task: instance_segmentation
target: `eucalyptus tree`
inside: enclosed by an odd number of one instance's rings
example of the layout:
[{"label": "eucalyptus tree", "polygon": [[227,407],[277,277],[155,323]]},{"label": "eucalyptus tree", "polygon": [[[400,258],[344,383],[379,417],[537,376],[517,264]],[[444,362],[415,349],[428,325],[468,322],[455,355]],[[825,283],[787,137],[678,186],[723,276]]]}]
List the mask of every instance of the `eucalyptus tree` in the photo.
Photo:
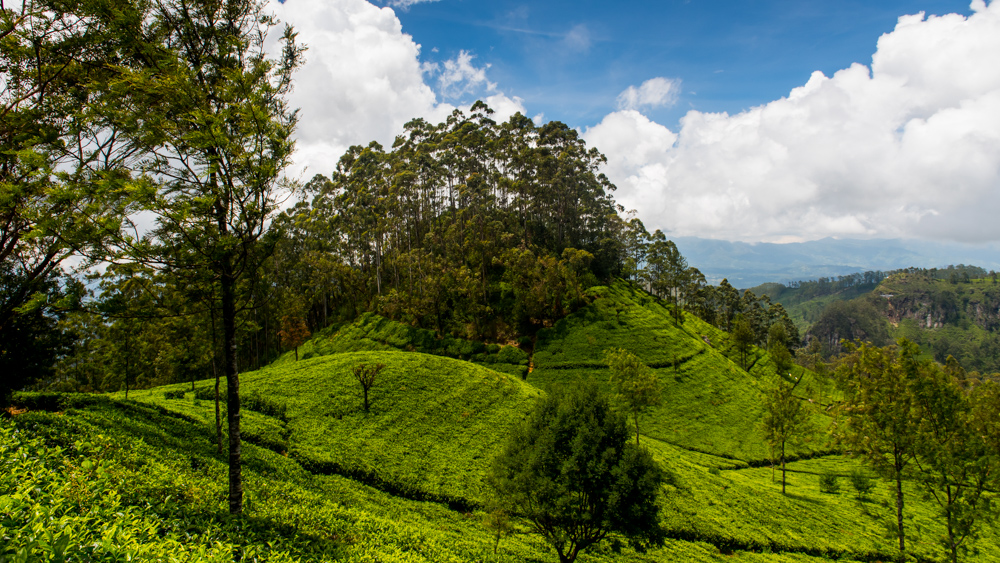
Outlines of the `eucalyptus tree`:
[{"label": "eucalyptus tree", "polygon": [[285,99],[292,86],[292,73],[301,62],[303,48],[296,44],[294,32],[286,26],[281,37],[282,52],[276,60],[267,55],[265,40],[277,22],[264,11],[264,3],[251,0],[228,0],[190,3],[180,0],[157,2],[144,22],[143,36],[151,40],[149,68],[130,74],[115,84],[127,103],[117,117],[126,122],[145,153],[142,165],[145,180],[135,190],[143,208],[156,216],[156,226],[150,233],[122,241],[120,259],[135,260],[171,271],[184,270],[210,273],[219,289],[227,395],[229,439],[229,511],[234,514],[242,513],[243,489],[241,471],[239,373],[237,362],[237,312],[250,298],[250,283],[275,244],[268,228],[284,191],[278,177],[289,163],[293,148],[292,134],[297,118]]}]

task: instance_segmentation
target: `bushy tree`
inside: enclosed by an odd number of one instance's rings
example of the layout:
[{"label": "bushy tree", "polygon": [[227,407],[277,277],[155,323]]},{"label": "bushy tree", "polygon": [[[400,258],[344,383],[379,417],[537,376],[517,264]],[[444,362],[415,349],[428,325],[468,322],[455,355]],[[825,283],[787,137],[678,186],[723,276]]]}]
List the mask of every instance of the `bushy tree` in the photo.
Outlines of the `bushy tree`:
[{"label": "bushy tree", "polygon": [[524,518],[557,552],[561,563],[571,563],[582,552],[613,534],[624,536],[637,545],[660,540],[657,499],[666,476],[648,453],[631,444],[625,417],[614,408],[592,381],[571,389],[553,389],[524,422],[513,430],[505,447],[494,461],[486,480],[498,498],[505,499],[514,514]]},{"label": "bushy tree", "polygon": [[294,349],[296,361],[299,359],[298,348],[310,338],[310,333],[304,320],[300,317],[296,315],[285,315],[281,320],[281,328],[279,332],[279,336],[283,347],[287,349],[290,348]]}]

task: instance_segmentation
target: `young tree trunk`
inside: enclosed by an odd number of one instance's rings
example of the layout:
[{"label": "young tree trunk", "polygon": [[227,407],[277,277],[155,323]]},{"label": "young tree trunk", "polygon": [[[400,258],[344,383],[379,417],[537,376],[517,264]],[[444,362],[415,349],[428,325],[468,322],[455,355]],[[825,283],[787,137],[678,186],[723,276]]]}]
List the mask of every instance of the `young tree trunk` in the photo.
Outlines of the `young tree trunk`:
[{"label": "young tree trunk", "polygon": [[235,285],[231,256],[226,256],[222,263],[221,290],[224,332],[224,366],[227,382],[227,415],[229,431],[229,510],[231,515],[241,515],[243,506],[243,488],[241,470],[241,449],[239,379],[237,360]]},{"label": "young tree trunk", "polygon": [[785,448],[785,442],[782,441],[781,459],[782,479],[782,494],[785,495],[786,493],[786,471]]},{"label": "young tree trunk", "polygon": [[217,452],[221,455],[224,450],[222,432],[220,397],[220,376],[217,367],[217,357],[218,345],[217,347],[214,302],[210,311],[212,327],[212,344],[213,348],[212,355],[212,364],[213,374],[215,381],[215,407]]},{"label": "young tree trunk", "polygon": [[900,563],[905,563],[906,556],[905,543],[905,535],[903,518],[904,502],[902,484],[902,472],[903,466],[901,453],[897,447],[894,452],[894,462],[896,495],[897,521],[897,531],[899,543],[899,559]]}]

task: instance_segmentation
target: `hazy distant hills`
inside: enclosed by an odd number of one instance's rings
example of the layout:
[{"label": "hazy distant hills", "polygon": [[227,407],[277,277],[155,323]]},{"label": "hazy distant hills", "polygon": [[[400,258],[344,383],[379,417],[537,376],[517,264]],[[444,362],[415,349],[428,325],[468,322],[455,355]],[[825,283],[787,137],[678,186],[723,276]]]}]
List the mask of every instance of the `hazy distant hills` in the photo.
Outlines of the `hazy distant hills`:
[{"label": "hazy distant hills", "polygon": [[747,243],[688,237],[671,238],[691,265],[700,269],[710,284],[716,284],[725,277],[736,288],[748,288],[767,282],[784,282],[829,277],[870,270],[889,270],[911,267],[929,268],[960,264],[975,265],[988,269],[1000,270],[1000,244],[992,243],[980,245],[933,241],[894,239],[876,239],[868,240],[828,238],[801,243]]}]

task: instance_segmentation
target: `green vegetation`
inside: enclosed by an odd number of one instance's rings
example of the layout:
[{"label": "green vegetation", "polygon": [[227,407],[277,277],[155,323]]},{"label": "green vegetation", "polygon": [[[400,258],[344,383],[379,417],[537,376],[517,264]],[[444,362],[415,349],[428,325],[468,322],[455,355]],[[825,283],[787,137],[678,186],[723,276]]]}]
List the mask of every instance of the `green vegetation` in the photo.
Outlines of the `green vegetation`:
[{"label": "green vegetation", "polygon": [[[241,375],[241,390],[245,396],[263,398],[264,407],[247,400],[244,405],[247,440],[288,455],[316,473],[345,475],[410,498],[432,499],[462,506],[478,506],[483,500],[481,476],[510,429],[542,394],[518,378],[456,360],[417,353],[385,352],[353,352],[301,360]],[[166,399],[162,390],[132,392],[132,399],[163,406],[206,423],[214,422],[214,405],[210,400],[215,390],[200,386],[182,399]],[[352,371],[362,364],[385,364],[368,411],[364,408],[362,391]],[[183,383],[165,389],[184,389]]]},{"label": "green vegetation", "polygon": [[[520,113],[499,124],[481,101],[436,125],[413,119],[388,150],[376,143],[349,148],[330,179],[318,175],[298,191],[310,199],[279,215],[277,196],[292,187],[280,175],[292,155],[296,112],[285,103],[302,51],[289,27],[275,43],[264,4],[253,0],[130,2],[27,0],[21,10],[0,9],[0,212],[8,221],[0,239],[0,401],[0,504],[0,563],[38,561],[551,561],[553,547],[562,561],[846,561],[1000,559],[992,515],[1000,470],[1000,390],[983,371],[1000,369],[1000,296],[996,275],[971,266],[856,276],[740,293],[726,281],[711,288],[660,230],[650,235],[637,217],[619,216],[609,180],[597,171],[605,159],[562,122],[537,126]],[[818,311],[819,302],[830,302],[811,328],[812,341],[792,365],[801,320]],[[68,258],[107,266],[86,279],[62,272]],[[844,350],[835,391],[821,358]],[[773,452],[781,446],[782,480],[776,485]],[[637,445],[632,447],[625,410],[635,418]],[[834,494],[847,476],[858,495]],[[917,343],[879,348],[901,334]],[[32,383],[51,392],[10,394]],[[154,219],[148,230],[130,223],[141,216]],[[873,344],[840,344],[860,336]],[[600,397],[617,390],[617,405]]]},{"label": "green vegetation", "polygon": [[513,429],[505,447],[495,460],[487,479],[497,497],[512,513],[522,515],[556,551],[561,563],[573,563],[579,555],[616,533],[638,544],[663,541],[658,524],[658,497],[664,481],[664,474],[647,450],[631,445],[625,417],[616,411],[594,383],[590,382],[570,389],[556,389],[536,407],[526,421]]},{"label": "green vegetation", "polygon": [[[684,313],[684,322],[675,326],[670,306],[625,282],[619,282],[608,287],[592,288],[594,299],[592,303],[538,333],[532,358],[533,368],[526,381],[544,389],[554,384],[569,385],[589,378],[606,385],[613,392],[605,352],[612,349],[627,350],[652,369],[659,382],[663,405],[651,407],[643,419],[643,435],[694,450],[745,461],[764,462],[770,459],[770,453],[758,430],[758,422],[764,413],[759,398],[762,388],[761,379],[775,370],[769,355],[759,348],[751,347],[748,353],[748,371],[740,368],[738,351],[728,334],[688,313]],[[803,378],[800,397],[806,397],[806,389],[815,389],[817,382],[813,373],[796,366],[792,375]],[[792,450],[796,456],[825,449],[821,439]],[[826,420],[820,420],[816,426],[826,428]]]}]

